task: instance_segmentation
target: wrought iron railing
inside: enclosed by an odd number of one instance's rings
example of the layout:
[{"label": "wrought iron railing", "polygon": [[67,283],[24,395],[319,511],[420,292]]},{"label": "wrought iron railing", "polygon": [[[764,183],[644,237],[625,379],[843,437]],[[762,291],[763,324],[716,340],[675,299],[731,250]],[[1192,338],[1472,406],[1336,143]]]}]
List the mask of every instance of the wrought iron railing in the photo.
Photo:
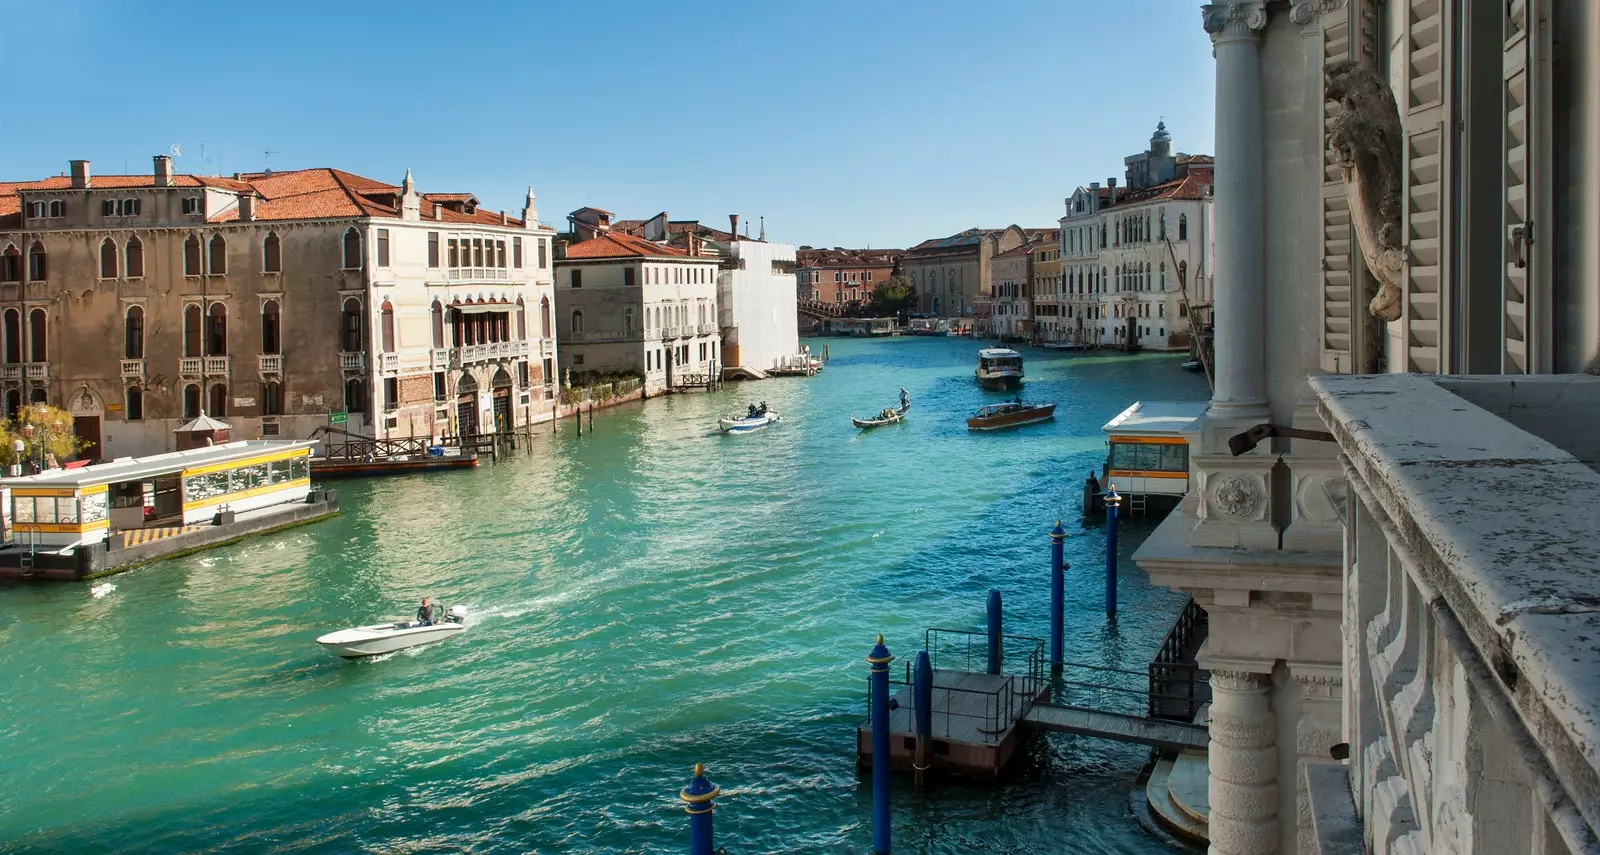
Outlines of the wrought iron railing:
[{"label": "wrought iron railing", "polygon": [[1209,672],[1200,668],[1193,658],[1193,653],[1206,636],[1208,628],[1208,615],[1191,596],[1186,603],[1155,656],[1147,667],[1149,701],[1146,713],[1151,716],[1191,722],[1202,705],[1210,700]]}]

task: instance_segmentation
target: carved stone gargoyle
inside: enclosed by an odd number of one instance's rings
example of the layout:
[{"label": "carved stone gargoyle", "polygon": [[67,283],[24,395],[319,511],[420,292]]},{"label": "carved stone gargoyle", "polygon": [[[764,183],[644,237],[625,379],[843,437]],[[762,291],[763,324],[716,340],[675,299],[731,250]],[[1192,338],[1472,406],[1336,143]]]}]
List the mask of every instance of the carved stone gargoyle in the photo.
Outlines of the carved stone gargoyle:
[{"label": "carved stone gargoyle", "polygon": [[1367,266],[1381,287],[1368,306],[1370,314],[1387,322],[1400,318],[1406,253],[1402,239],[1403,137],[1397,105],[1388,83],[1371,68],[1346,59],[1329,65],[1325,72],[1327,98],[1339,102],[1340,110],[1328,120],[1329,144],[1342,171],[1355,234]]}]

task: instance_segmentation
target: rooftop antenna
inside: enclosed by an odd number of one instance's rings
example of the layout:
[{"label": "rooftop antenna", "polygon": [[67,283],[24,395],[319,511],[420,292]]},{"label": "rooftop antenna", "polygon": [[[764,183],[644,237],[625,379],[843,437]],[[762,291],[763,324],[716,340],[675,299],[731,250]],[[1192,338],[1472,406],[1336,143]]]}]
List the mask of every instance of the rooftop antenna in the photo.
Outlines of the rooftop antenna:
[{"label": "rooftop antenna", "polygon": [[760,228],[758,240],[764,242],[765,242],[766,238],[764,224],[764,214],[760,218]]},{"label": "rooftop antenna", "polygon": [[264,150],[263,168],[265,173],[271,173],[271,162],[272,156],[277,153],[273,150]]}]

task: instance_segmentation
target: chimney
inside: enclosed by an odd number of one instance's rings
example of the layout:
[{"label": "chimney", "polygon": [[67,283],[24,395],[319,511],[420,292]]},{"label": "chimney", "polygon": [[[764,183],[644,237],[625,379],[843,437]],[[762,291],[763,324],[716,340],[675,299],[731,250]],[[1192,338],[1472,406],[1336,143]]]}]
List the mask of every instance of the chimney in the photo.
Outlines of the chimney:
[{"label": "chimney", "polygon": [[239,220],[243,222],[253,221],[254,217],[254,192],[244,192],[239,194],[238,201]]},{"label": "chimney", "polygon": [[739,214],[729,214],[730,226],[730,230],[733,235],[733,241],[738,239]]},{"label": "chimney", "polygon": [[508,217],[506,212],[503,209],[500,213],[501,226],[505,226],[508,225]]},{"label": "chimney", "polygon": [[434,213],[436,221],[443,221],[442,213],[444,209],[443,205],[436,202],[434,204]]},{"label": "chimney", "polygon": [[71,189],[87,189],[90,185],[90,161],[86,160],[69,160],[71,175]]},{"label": "chimney", "polygon": [[1107,179],[1107,185],[1109,189],[1109,194],[1108,205],[1115,205],[1117,196],[1117,180],[1114,176]]},{"label": "chimney", "polygon": [[553,242],[554,260],[564,260],[567,255],[568,241],[558,239]]},{"label": "chimney", "polygon": [[171,186],[171,158],[166,155],[155,155],[154,160],[154,186],[162,187]]}]

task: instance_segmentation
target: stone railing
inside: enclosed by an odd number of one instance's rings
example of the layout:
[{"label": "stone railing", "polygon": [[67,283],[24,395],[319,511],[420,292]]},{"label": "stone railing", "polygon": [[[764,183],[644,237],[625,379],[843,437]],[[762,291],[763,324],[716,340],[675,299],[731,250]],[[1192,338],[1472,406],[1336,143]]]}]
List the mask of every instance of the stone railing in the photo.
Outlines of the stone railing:
[{"label": "stone railing", "polygon": [[31,362],[26,364],[26,377],[29,381],[42,382],[48,380],[49,376],[49,362]]},{"label": "stone railing", "polygon": [[263,376],[282,375],[282,368],[283,358],[281,354],[262,354],[258,356],[258,373]]},{"label": "stone railing", "polygon": [[202,358],[181,358],[179,372],[181,377],[190,378],[198,378],[202,376]]},{"label": "stone railing", "polygon": [[365,352],[340,352],[339,356],[341,371],[346,372],[364,372],[366,367]]},{"label": "stone railing", "polygon": [[124,359],[120,361],[121,375],[123,379],[143,379],[145,372],[145,363],[143,359]]},{"label": "stone railing", "polygon": [[[1349,851],[1333,841],[1359,827],[1367,851],[1429,853],[1598,852],[1600,844],[1600,684],[1595,665],[1600,648],[1600,446],[1600,377],[1436,378],[1395,375],[1313,377],[1319,412],[1339,445],[1345,480],[1329,489],[1344,516],[1344,707],[1349,764],[1307,767],[1320,852]],[[1341,804],[1360,819],[1326,824]]]},{"label": "stone railing", "polygon": [[227,376],[230,372],[230,357],[224,356],[209,356],[204,358],[204,374],[209,377],[222,376]]}]

